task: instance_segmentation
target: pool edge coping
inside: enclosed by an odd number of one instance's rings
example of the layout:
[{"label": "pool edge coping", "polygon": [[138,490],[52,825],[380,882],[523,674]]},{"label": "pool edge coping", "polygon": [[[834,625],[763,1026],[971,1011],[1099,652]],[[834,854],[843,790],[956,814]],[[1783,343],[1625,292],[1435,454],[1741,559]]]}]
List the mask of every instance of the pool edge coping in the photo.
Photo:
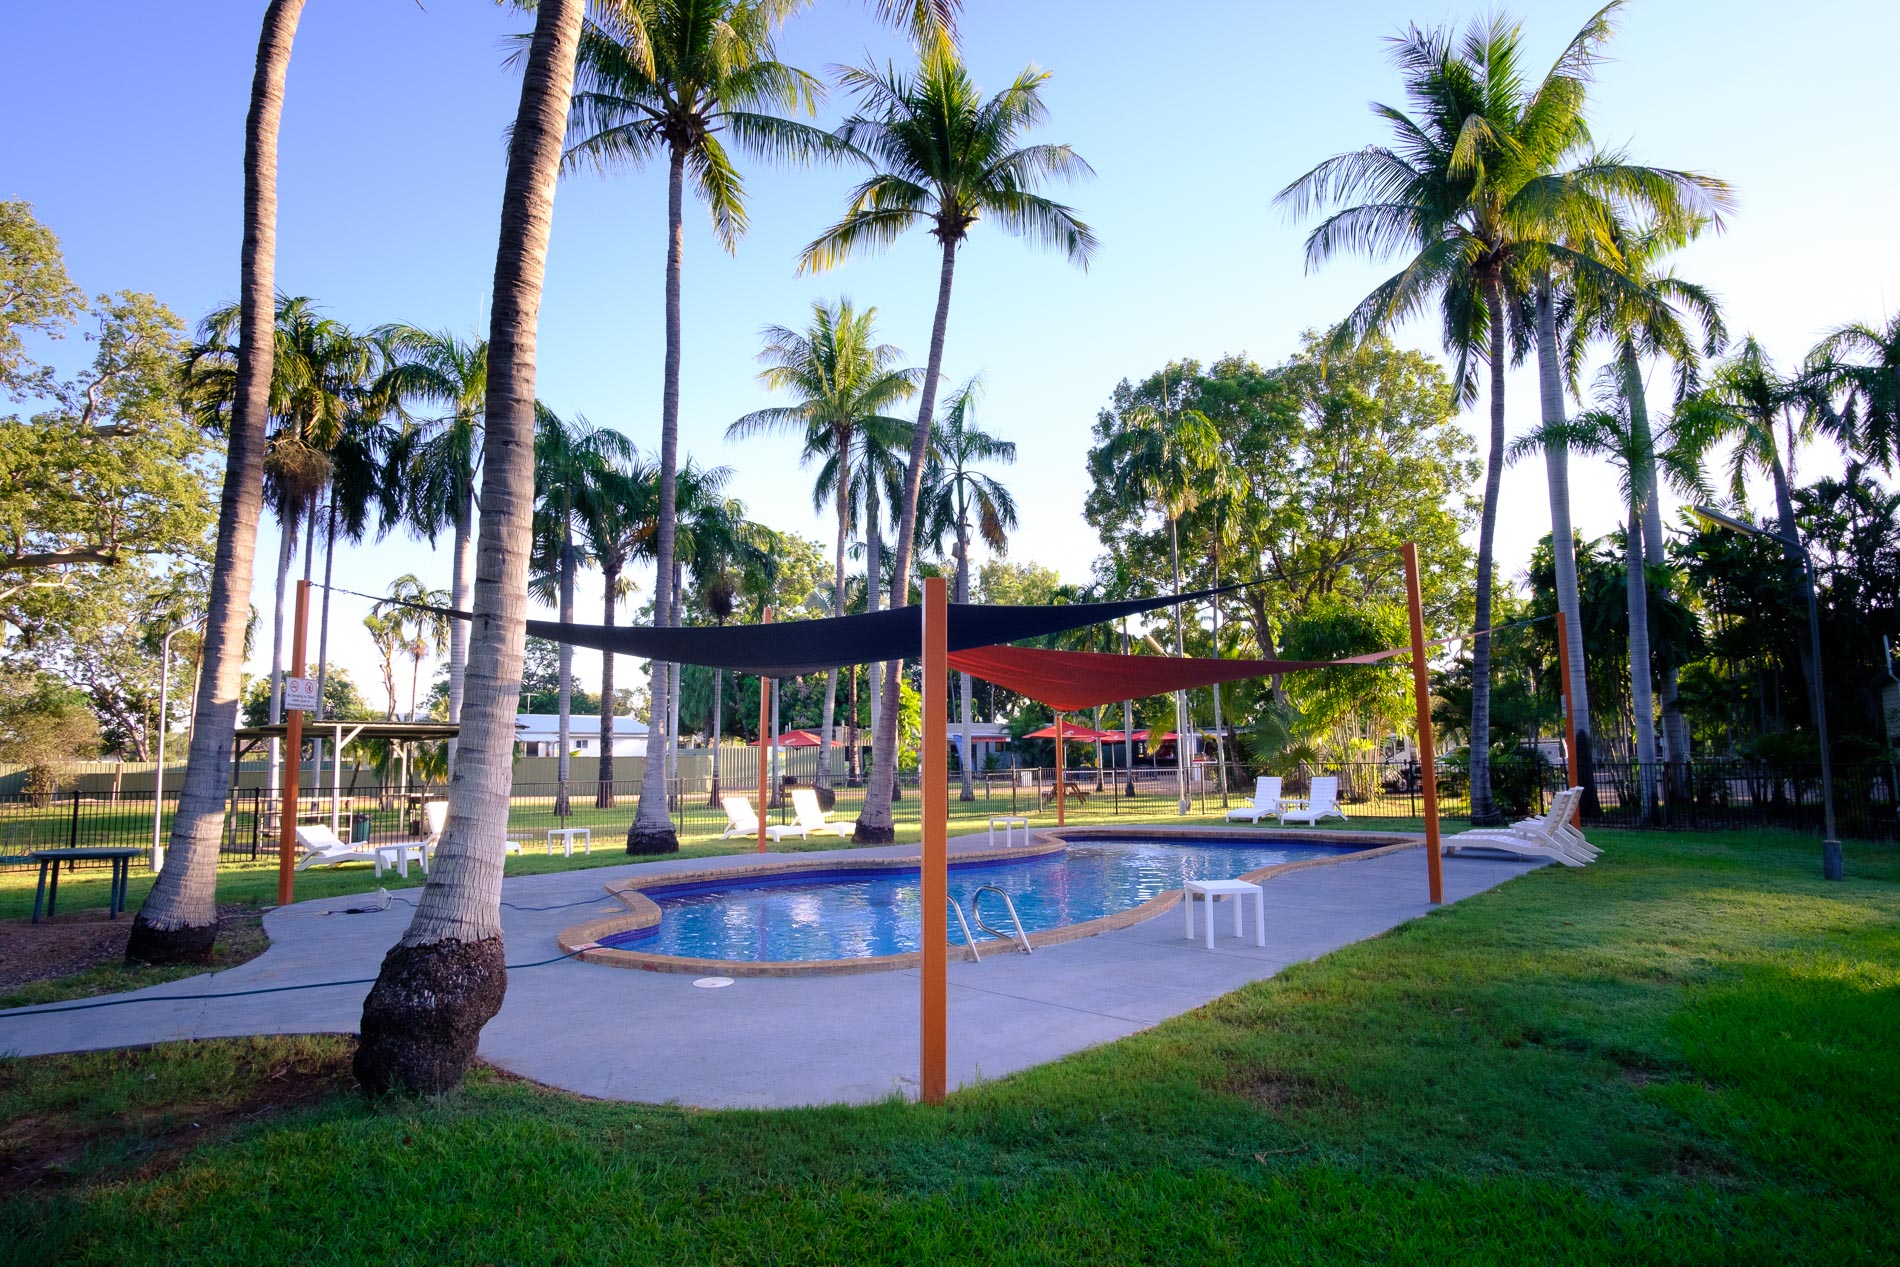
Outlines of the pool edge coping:
[{"label": "pool edge coping", "polygon": [[[688,975],[742,977],[803,977],[914,969],[921,965],[923,951],[848,959],[766,961],[689,958],[599,945],[599,938],[654,927],[660,920],[660,908],[644,890],[721,880],[741,882],[755,878],[838,869],[839,861],[780,855],[768,861],[622,879],[602,886],[629,909],[563,928],[556,936],[560,951],[583,961],[619,968]],[[972,863],[1043,857],[1066,851],[1070,838],[1180,838],[1261,839],[1257,832],[1221,826],[1151,825],[1037,827],[1025,846],[970,848],[951,854],[951,862]],[[1383,856],[1424,846],[1425,838],[1419,834],[1328,830],[1325,835],[1372,847],[1272,865],[1243,873],[1237,878],[1256,883],[1294,871]],[[1131,927],[1161,915],[1179,904],[1184,890],[1173,888],[1123,912],[1028,934],[1029,949],[1057,945]],[[855,860],[852,868],[908,870],[921,866],[921,850],[916,854]],[[1025,953],[1015,941],[992,941],[980,947],[984,953]],[[951,943],[947,948],[951,962],[976,959],[976,947]],[[956,839],[971,842],[982,837],[975,833]],[[1301,839],[1293,844],[1327,843]]]}]

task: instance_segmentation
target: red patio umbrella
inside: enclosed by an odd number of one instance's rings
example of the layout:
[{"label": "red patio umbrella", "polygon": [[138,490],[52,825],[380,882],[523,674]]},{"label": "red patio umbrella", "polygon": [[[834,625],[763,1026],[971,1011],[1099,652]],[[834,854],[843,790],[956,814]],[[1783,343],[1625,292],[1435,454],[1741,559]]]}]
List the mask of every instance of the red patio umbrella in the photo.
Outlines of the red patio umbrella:
[{"label": "red patio umbrella", "polygon": [[[1121,737],[1120,732],[1098,731],[1091,728],[1064,721],[1061,730],[1061,735],[1065,740],[1092,742],[1098,739],[1105,741],[1119,741]],[[1053,739],[1057,737],[1056,726],[1052,723],[1036,731],[1026,733],[1022,738],[1029,739]]]}]

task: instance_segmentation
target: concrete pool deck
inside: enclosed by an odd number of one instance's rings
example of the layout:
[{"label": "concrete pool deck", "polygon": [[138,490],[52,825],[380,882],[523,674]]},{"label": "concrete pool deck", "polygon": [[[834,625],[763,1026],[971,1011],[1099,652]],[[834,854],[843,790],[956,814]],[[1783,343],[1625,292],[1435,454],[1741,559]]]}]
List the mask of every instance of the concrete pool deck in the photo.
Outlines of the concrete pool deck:
[{"label": "concrete pool deck", "polygon": [[[481,1058],[522,1077],[593,1097],[714,1107],[769,1107],[877,1100],[916,1092],[918,983],[915,969],[841,976],[741,978],[723,989],[698,988],[693,978],[565,960],[511,972],[505,1005],[481,1035]],[[1036,950],[949,965],[949,1062],[952,1087],[1016,1071],[1134,1033],[1299,962],[1378,934],[1427,912],[1423,853],[1409,849],[1278,874],[1266,883],[1267,946],[1235,939],[1224,907],[1214,952],[1185,938],[1178,906],[1134,926]],[[384,953],[405,930],[413,908],[400,902],[374,915],[326,914],[373,899],[359,895],[302,901],[265,914],[271,948],[244,965],[113,997],[153,1001],[68,1012],[31,1008],[0,1013],[0,1053],[25,1056],[215,1037],[356,1031],[367,982],[224,999],[205,995],[375,976]],[[721,859],[672,860],[512,878],[504,884],[503,925],[511,964],[528,964],[556,955],[555,933],[591,912],[622,909],[602,886],[630,875],[706,869]],[[1468,897],[1542,865],[1530,860],[1457,855],[1443,859],[1446,902]],[[813,862],[915,855],[915,845],[800,854]],[[953,849],[982,846],[981,835],[952,842]],[[747,866],[757,855],[730,855],[727,866]]]}]

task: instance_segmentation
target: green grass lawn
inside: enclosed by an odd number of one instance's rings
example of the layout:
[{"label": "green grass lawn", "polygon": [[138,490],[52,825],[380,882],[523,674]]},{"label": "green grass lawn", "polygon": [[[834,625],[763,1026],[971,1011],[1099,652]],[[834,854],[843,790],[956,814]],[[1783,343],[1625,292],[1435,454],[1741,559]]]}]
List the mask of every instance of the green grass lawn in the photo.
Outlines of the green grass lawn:
[{"label": "green grass lawn", "polygon": [[1600,832],[1606,855],[1588,870],[1547,869],[1231,995],[1137,1036],[952,1096],[947,1104],[724,1113],[587,1101],[487,1071],[441,1100],[370,1105],[347,1087],[347,1039],[250,1040],[0,1063],[2,1260],[25,1262],[1013,1262],[1894,1262],[1900,1244],[1900,852],[1850,845],[1847,882],[1823,884],[1812,840],[1759,834],[1712,837]]}]

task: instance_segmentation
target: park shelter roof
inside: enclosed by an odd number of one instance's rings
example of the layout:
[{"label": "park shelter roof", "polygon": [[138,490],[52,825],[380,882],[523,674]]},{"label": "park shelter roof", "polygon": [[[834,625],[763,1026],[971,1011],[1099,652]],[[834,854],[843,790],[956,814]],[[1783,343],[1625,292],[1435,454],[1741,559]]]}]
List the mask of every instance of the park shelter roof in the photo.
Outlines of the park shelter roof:
[{"label": "park shelter roof", "polygon": [[[423,723],[378,720],[314,719],[306,716],[302,724],[305,738],[326,738],[340,726],[356,739],[392,740],[400,742],[431,742],[455,738],[459,733],[459,726],[452,723],[427,722]],[[235,731],[235,739],[241,743],[253,743],[263,740],[285,738],[288,723],[278,723],[274,725],[242,727]]]}]

